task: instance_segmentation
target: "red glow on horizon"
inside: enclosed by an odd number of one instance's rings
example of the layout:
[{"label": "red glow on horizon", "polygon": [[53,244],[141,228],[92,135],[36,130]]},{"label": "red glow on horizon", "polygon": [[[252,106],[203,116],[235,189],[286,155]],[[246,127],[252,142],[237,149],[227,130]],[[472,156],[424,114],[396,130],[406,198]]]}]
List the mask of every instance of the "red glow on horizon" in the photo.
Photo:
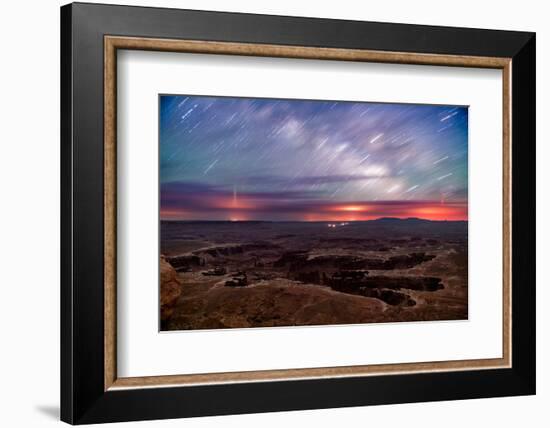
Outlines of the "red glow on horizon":
[{"label": "red glow on horizon", "polygon": [[447,202],[443,204],[439,201],[382,201],[346,203],[319,202],[304,206],[290,202],[274,204],[273,201],[243,197],[218,198],[202,201],[202,206],[192,209],[185,207],[179,208],[161,209],[161,220],[183,220],[250,221],[258,220],[271,221],[307,221],[348,222],[373,220],[384,217],[389,217],[405,219],[413,217],[427,220],[444,221],[464,221],[468,219],[468,208],[466,202]]}]

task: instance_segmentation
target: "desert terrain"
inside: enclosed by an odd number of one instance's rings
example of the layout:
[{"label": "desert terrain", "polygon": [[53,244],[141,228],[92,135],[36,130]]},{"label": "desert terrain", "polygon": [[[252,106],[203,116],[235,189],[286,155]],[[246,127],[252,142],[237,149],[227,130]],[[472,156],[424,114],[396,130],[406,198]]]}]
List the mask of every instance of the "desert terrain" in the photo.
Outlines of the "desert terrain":
[{"label": "desert terrain", "polygon": [[468,285],[467,221],[432,221],[417,219],[382,218],[377,220],[357,222],[208,222],[161,221],[160,299],[161,315],[161,330],[178,330],[346,324],[415,321],[460,320],[468,318]]}]

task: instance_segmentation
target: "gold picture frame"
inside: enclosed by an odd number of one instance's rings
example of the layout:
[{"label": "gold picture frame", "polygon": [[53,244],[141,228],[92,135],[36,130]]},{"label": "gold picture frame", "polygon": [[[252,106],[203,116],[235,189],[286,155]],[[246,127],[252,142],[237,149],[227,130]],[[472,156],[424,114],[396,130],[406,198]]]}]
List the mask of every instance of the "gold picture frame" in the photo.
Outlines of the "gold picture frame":
[{"label": "gold picture frame", "polygon": [[[375,51],[368,50],[225,42],[114,36],[106,35],[104,39],[104,327],[104,391],[123,389],[267,381],[347,377],[508,368],[512,365],[512,354],[511,277],[512,273],[511,198],[512,172],[511,157],[511,106],[512,58]],[[386,63],[486,68],[502,70],[502,83],[503,105],[502,109],[503,181],[503,305],[502,340],[503,346],[501,358],[372,365],[216,373],[138,377],[117,377],[116,360],[116,176],[116,122],[117,50],[132,50],[161,51],[218,55],[235,55]]]}]

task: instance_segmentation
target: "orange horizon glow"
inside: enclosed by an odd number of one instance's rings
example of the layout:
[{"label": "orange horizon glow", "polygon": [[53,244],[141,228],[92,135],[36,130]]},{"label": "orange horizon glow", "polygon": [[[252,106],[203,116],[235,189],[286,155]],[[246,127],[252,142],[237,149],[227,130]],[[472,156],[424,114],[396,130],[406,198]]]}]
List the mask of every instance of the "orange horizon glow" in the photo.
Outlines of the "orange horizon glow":
[{"label": "orange horizon glow", "polygon": [[466,202],[448,202],[443,204],[439,201],[412,202],[406,201],[394,201],[343,203],[318,203],[311,206],[302,206],[296,207],[292,204],[272,206],[264,201],[249,198],[236,200],[232,198],[217,198],[199,209],[187,209],[183,208],[161,209],[161,220],[200,220],[225,221],[273,221],[342,222],[365,221],[388,217],[404,219],[409,218],[417,218],[435,221],[468,221],[468,208]]}]

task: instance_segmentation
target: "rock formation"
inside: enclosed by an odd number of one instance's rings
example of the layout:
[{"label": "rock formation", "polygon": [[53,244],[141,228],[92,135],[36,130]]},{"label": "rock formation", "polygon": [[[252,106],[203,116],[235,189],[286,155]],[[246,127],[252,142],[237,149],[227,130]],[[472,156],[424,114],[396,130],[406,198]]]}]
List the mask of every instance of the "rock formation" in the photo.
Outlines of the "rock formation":
[{"label": "rock formation", "polygon": [[191,271],[192,267],[203,266],[205,262],[199,256],[195,255],[182,255],[176,256],[166,258],[166,261],[178,272],[184,272]]},{"label": "rock formation", "polygon": [[181,293],[181,284],[176,271],[172,265],[166,261],[165,257],[161,255],[160,260],[160,301],[161,323],[166,322],[171,317],[176,303]]},{"label": "rock formation", "polygon": [[246,287],[248,284],[248,280],[246,272],[237,272],[237,273],[233,275],[231,279],[225,282],[225,286],[228,287]]}]

